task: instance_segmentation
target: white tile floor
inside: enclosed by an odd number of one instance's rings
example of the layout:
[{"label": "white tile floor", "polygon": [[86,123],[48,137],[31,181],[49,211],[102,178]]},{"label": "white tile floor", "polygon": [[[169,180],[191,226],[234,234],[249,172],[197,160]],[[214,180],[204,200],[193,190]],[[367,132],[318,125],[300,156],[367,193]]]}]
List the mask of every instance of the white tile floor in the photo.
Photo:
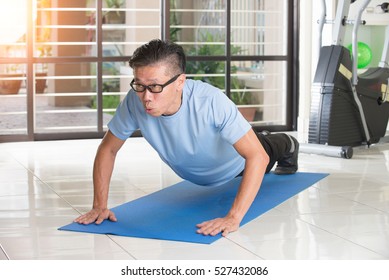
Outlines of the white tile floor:
[{"label": "white tile floor", "polygon": [[[63,141],[12,143],[0,143],[0,259],[46,260],[51,259],[138,259],[142,260],[157,259],[265,259],[269,260],[316,259],[350,260],[357,259],[389,259],[389,144],[380,144],[367,148],[356,148],[352,160],[300,153],[300,171],[331,173],[328,177],[239,229],[240,230],[209,245],[102,235],[61,231],[56,228],[69,223],[77,216],[90,208],[92,201],[92,165],[95,152],[100,140],[73,140]],[[181,181],[159,159],[157,155],[141,137],[128,140],[119,154],[113,176],[109,204],[112,207]]]}]

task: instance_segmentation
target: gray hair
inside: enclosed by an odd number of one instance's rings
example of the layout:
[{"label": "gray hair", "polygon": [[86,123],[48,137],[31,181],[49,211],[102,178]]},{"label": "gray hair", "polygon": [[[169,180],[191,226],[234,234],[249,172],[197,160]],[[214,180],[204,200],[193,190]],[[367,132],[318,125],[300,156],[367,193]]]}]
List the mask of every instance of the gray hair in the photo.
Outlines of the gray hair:
[{"label": "gray hair", "polygon": [[174,72],[185,73],[186,63],[186,57],[183,48],[179,45],[175,43],[168,41],[164,41],[159,39],[155,39],[137,48],[130,59],[129,62],[130,67],[134,69],[138,67],[142,67],[147,66],[161,62],[169,64],[170,71]]}]

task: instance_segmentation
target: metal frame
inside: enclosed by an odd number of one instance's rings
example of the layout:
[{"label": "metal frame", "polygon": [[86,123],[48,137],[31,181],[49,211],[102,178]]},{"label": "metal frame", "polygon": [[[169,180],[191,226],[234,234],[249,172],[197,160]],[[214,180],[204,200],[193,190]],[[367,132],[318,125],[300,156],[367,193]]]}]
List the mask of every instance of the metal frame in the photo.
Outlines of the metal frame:
[{"label": "metal frame", "polygon": [[[287,55],[273,55],[265,56],[243,55],[236,55],[232,56],[230,51],[231,39],[231,0],[226,0],[226,56],[188,56],[187,61],[225,61],[226,65],[225,74],[226,72],[225,87],[227,96],[230,96],[231,84],[230,70],[232,61],[250,61],[254,60],[271,61],[287,61],[287,105],[286,112],[287,118],[286,125],[273,125],[263,126],[255,125],[254,129],[259,131],[262,130],[278,131],[297,130],[298,102],[299,81],[298,77],[299,63],[299,45],[298,41],[299,27],[299,0],[288,1],[288,24]],[[167,24],[165,18],[162,20],[165,30],[162,31],[162,39],[169,39],[169,25]],[[168,0],[162,0],[162,1],[166,16],[169,12],[170,6]]]},{"label": "metal frame", "polygon": [[[4,135],[0,135],[0,142],[21,141],[48,140],[75,139],[96,138],[100,138],[104,135],[103,122],[102,94],[103,90],[103,63],[115,61],[122,62],[129,60],[130,56],[114,57],[103,57],[102,34],[103,34],[102,23],[102,14],[103,0],[96,0],[96,19],[97,23],[96,30],[96,35],[97,55],[94,57],[39,57],[34,57],[33,52],[33,18],[31,12],[33,9],[33,0],[27,0],[28,7],[26,17],[28,19],[26,28],[27,32],[26,35],[27,57],[23,58],[0,58],[0,64],[14,63],[27,64],[26,83],[27,97],[27,134]],[[97,96],[97,131],[93,132],[76,132],[46,133],[37,133],[34,131],[35,121],[35,107],[33,77],[33,68],[36,63],[96,63],[97,67],[96,82]]]},{"label": "metal frame", "polygon": [[385,30],[385,37],[384,48],[382,53],[381,60],[378,65],[380,67],[385,68],[389,68],[389,63],[388,65],[389,57],[389,26],[387,26]]},{"label": "metal frame", "polygon": [[[102,95],[103,84],[102,69],[103,63],[107,61],[117,61],[121,62],[128,61],[131,56],[115,57],[103,57],[102,36],[102,0],[96,0],[97,13],[96,16],[97,24],[96,33],[97,57],[50,57],[38,58],[33,56],[33,18],[29,11],[33,10],[33,0],[27,0],[28,5],[27,14],[28,21],[26,42],[27,46],[27,58],[0,58],[0,63],[25,63],[27,67],[27,135],[23,134],[7,135],[0,135],[0,142],[46,140],[73,139],[96,138],[100,138],[104,135],[103,122]],[[34,64],[39,63],[81,63],[84,62],[92,62],[97,64],[97,132],[51,133],[37,133],[34,131],[35,119],[35,115],[34,111],[35,107],[34,98],[33,72]],[[288,1],[288,38],[287,55],[283,56],[230,56],[230,45],[231,41],[230,32],[227,32],[226,41],[226,56],[194,56],[188,57],[189,61],[197,60],[226,61],[226,91],[229,96],[230,89],[230,71],[231,61],[247,61],[252,60],[283,61],[287,61],[287,106],[286,111],[287,117],[287,121],[286,125],[274,126],[255,126],[254,129],[259,130],[265,129],[273,131],[297,130],[298,77],[298,12],[299,0]],[[161,0],[161,38],[166,39],[169,33],[169,17],[170,5],[169,0]],[[230,16],[231,8],[231,0],[226,0],[227,5],[226,20],[226,29],[231,32],[231,20]]]}]

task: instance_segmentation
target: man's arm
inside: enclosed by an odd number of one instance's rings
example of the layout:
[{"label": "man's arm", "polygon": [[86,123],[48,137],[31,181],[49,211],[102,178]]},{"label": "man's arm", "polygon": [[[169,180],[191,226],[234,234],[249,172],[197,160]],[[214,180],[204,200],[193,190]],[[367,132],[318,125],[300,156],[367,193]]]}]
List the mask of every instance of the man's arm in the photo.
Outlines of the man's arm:
[{"label": "man's arm", "polygon": [[117,221],[114,213],[107,208],[108,195],[110,182],[115,160],[117,152],[120,150],[125,141],[121,140],[113,135],[109,130],[104,137],[97,151],[94,163],[93,172],[94,198],[92,210],[74,220],[74,221],[83,224],[89,224],[94,222],[98,225],[106,219],[113,221]]},{"label": "man's arm", "polygon": [[206,235],[218,235],[221,231],[223,236],[225,236],[230,232],[236,231],[255,198],[258,192],[264,176],[269,160],[268,156],[252,129],[250,129],[243,137],[234,144],[235,148],[240,155],[245,158],[245,169],[239,189],[231,209],[225,217],[203,222],[203,223],[197,225],[198,229],[197,232]]}]

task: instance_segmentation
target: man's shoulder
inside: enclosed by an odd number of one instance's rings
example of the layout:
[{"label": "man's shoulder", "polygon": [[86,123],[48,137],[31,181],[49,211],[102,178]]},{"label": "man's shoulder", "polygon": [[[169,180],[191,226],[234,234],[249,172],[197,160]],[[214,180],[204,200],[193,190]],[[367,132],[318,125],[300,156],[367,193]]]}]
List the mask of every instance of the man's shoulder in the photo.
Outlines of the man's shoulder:
[{"label": "man's shoulder", "polygon": [[190,79],[192,78],[187,78],[185,81],[185,86],[190,89],[199,88],[206,88],[210,85],[209,84],[204,82],[200,80]]},{"label": "man's shoulder", "polygon": [[193,97],[194,98],[212,98],[216,95],[223,94],[223,92],[218,88],[208,83],[204,82],[200,80],[187,79],[185,84],[186,94]]}]

